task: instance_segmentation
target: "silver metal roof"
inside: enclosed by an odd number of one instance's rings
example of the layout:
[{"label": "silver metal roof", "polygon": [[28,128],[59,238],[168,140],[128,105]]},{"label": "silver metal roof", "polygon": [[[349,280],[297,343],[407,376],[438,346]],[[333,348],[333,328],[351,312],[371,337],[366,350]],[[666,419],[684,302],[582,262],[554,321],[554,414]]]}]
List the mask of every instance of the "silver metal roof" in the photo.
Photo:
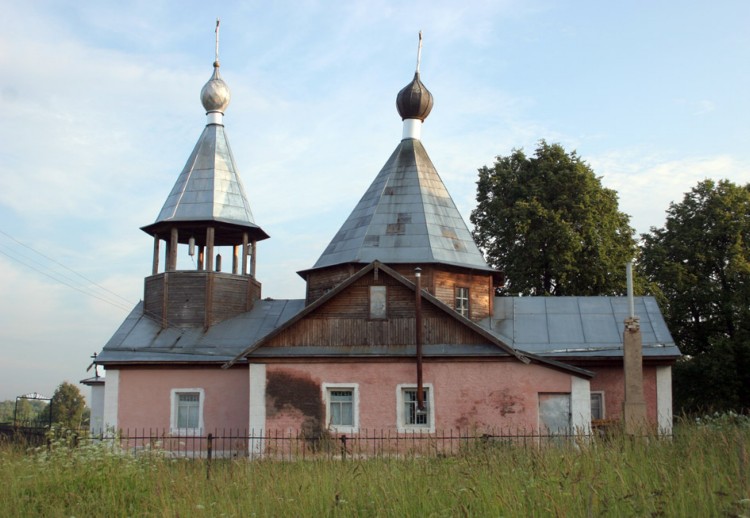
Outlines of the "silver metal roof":
[{"label": "silver metal roof", "polygon": [[[621,357],[624,320],[628,314],[627,298],[622,297],[496,297],[493,318],[479,324],[520,353],[554,358]],[[205,332],[202,327],[188,328],[170,327],[163,329],[151,319],[143,315],[143,304],[139,303],[108,342],[97,358],[97,363],[227,363],[305,310],[304,300],[294,300],[262,300],[257,302],[253,310],[213,326]],[[642,332],[644,358],[674,358],[680,355],[653,297],[637,297],[635,305]],[[270,348],[262,346],[251,353],[260,358],[305,356],[342,357],[413,356],[413,347],[406,346],[360,347],[292,347]],[[431,345],[424,352],[429,356],[495,356],[504,354],[502,350],[489,343],[484,345],[463,346],[455,344]]]},{"label": "silver metal roof", "polygon": [[207,124],[155,222],[150,226],[170,222],[215,221],[257,228],[250,207],[223,125],[215,124]]},{"label": "silver metal roof", "polygon": [[[495,297],[493,319],[482,322],[485,327],[491,327],[492,332],[512,343],[515,348],[532,353],[547,356],[622,356],[624,322],[629,313],[627,297]],[[680,355],[654,297],[635,297],[635,312],[640,321],[644,357],[674,357]]]},{"label": "silver metal roof", "polygon": [[226,362],[250,345],[263,337],[303,309],[305,300],[261,300],[256,302],[252,310],[215,325],[204,331],[203,327],[187,328],[170,327],[163,329],[153,320],[143,315],[143,302],[138,304],[107,343],[97,358],[97,363],[128,362]]},{"label": "silver metal roof", "polygon": [[408,263],[440,263],[494,272],[486,263],[461,216],[421,142],[416,139],[403,139],[338,232],[315,264],[313,269],[348,263],[369,263],[377,259],[385,264]]}]

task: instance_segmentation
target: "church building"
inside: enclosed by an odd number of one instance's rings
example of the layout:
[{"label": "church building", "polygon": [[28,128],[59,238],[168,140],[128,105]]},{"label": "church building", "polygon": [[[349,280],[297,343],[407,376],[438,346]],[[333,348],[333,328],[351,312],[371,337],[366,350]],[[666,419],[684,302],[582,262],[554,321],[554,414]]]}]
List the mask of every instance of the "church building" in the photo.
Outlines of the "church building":
[{"label": "church building", "polygon": [[[369,430],[386,430],[395,434],[430,433],[448,430],[590,431],[592,421],[621,418],[624,399],[623,334],[629,306],[626,297],[496,297],[504,275],[488,266],[421,141],[422,126],[433,108],[433,96],[421,81],[419,59],[413,79],[396,95],[396,106],[404,131],[391,156],[312,267],[296,273],[306,281],[305,299],[265,300],[255,267],[263,260],[263,242],[270,237],[256,222],[228,141],[223,119],[231,96],[219,73],[218,54],[212,76],[200,93],[208,122],[155,221],[141,229],[154,238],[151,274],[145,278],[143,300],[133,309],[95,359],[106,371],[105,383],[96,385],[104,403],[91,420],[97,426],[120,429],[158,429],[174,435],[205,434],[217,429],[294,432],[299,430],[356,434]],[[642,335],[643,394],[648,422],[664,431],[672,430],[671,367],[679,354],[653,297],[636,297],[633,303]],[[197,266],[188,270],[178,268],[178,254],[191,255]]]}]

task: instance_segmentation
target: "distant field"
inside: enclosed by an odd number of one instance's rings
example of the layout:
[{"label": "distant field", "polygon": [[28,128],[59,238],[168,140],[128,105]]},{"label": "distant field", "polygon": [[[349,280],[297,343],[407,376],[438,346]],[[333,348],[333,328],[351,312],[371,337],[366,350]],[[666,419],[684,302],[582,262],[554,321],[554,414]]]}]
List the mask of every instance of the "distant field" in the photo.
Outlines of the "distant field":
[{"label": "distant field", "polygon": [[224,460],[212,462],[210,481],[206,476],[205,460],[178,460],[155,454],[136,458],[99,446],[85,446],[72,449],[56,442],[49,453],[45,448],[33,453],[7,444],[0,447],[0,515],[17,517],[160,516],[240,516],[416,516],[557,516],[561,517],[614,516],[667,516],[684,517],[750,516],[750,426],[746,420],[716,420],[705,424],[685,423],[677,426],[673,440],[613,438],[588,444],[541,448],[488,445],[446,457],[400,459],[273,461]]}]

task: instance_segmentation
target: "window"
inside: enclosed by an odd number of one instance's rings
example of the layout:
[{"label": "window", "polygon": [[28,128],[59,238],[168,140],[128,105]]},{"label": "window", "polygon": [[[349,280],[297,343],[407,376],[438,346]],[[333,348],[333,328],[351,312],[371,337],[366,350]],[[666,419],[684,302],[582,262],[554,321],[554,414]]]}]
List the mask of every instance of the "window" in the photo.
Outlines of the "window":
[{"label": "window", "polygon": [[358,429],[358,410],[359,402],[358,385],[350,383],[323,383],[323,393],[326,410],[326,423],[328,428],[338,432],[355,433]]},{"label": "window", "polygon": [[203,388],[189,388],[187,389],[173,389],[171,392],[171,427],[172,433],[187,434],[198,434],[202,433],[203,427],[203,404],[205,397]]},{"label": "window", "polygon": [[469,287],[455,287],[455,310],[460,314],[468,318],[469,316]]},{"label": "window", "polygon": [[418,407],[418,393],[417,389],[408,389],[404,391],[404,411],[405,423],[406,425],[423,426],[428,424],[428,406],[426,402],[428,390],[423,390],[423,409],[420,411]]},{"label": "window", "polygon": [[591,420],[600,420],[605,418],[604,397],[604,392],[591,392]]},{"label": "window", "polygon": [[353,390],[331,390],[329,395],[330,415],[330,424],[336,426],[353,426]]},{"label": "window", "polygon": [[418,408],[417,395],[417,389],[416,385],[399,385],[397,388],[397,427],[400,432],[421,431],[434,432],[435,427],[434,412],[433,390],[430,384],[423,385],[424,409],[420,411]]},{"label": "window", "polygon": [[386,286],[370,286],[370,319],[386,319]]}]

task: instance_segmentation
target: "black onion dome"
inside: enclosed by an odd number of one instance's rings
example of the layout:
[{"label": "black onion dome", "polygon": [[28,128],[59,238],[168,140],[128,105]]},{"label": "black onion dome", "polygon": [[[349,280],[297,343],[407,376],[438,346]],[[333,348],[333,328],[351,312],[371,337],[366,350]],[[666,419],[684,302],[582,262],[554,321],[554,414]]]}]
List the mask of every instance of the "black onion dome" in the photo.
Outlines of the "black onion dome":
[{"label": "black onion dome", "polygon": [[420,80],[419,76],[419,72],[416,72],[413,80],[400,91],[397,96],[397,108],[402,120],[411,119],[418,119],[424,122],[425,118],[430,114],[433,104],[433,96]]}]

